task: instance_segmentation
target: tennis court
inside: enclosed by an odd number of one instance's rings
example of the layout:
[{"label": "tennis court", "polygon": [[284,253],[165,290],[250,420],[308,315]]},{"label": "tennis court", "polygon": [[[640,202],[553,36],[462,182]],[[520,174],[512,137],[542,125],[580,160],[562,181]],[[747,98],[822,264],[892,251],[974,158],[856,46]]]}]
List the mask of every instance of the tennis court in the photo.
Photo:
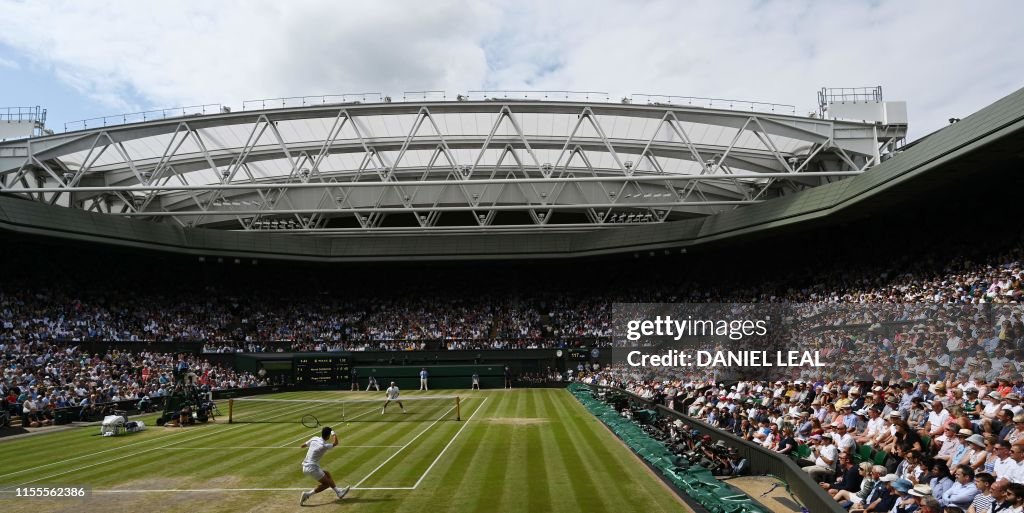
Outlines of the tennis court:
[{"label": "tennis court", "polygon": [[[392,404],[385,415],[380,414],[383,392],[294,392],[260,397],[287,401],[253,402],[235,410],[247,412],[231,424],[223,414],[215,423],[179,428],[151,427],[144,432],[115,437],[100,437],[95,426],[0,442],[0,487],[6,489],[37,486],[84,486],[92,489],[86,499],[17,498],[12,492],[0,495],[0,507],[5,511],[107,511],[114,510],[294,511],[300,494],[316,484],[301,473],[302,443],[320,430],[304,426],[299,420],[313,408],[321,412],[333,404],[293,402],[299,400],[334,401],[375,400],[371,403],[352,402],[343,418],[321,413],[317,417],[338,431],[341,444],[321,461],[341,485],[353,485],[353,490],[340,502],[327,491],[308,500],[307,507],[343,508],[347,511],[533,511],[686,511],[686,507],[564,389],[524,389],[483,391],[452,390],[402,394],[408,414]],[[460,396],[457,408],[452,398],[416,400],[426,396]],[[226,401],[218,406],[226,414]]]}]

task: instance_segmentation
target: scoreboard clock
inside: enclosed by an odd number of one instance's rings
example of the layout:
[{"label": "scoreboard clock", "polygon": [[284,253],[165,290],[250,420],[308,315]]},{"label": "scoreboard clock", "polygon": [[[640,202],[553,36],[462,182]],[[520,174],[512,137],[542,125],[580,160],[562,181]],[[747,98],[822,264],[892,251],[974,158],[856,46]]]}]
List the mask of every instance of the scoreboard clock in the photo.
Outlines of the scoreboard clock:
[{"label": "scoreboard clock", "polygon": [[330,356],[305,356],[296,358],[294,367],[295,371],[295,383],[300,386],[327,387],[343,387],[350,382],[350,357],[332,355]]},{"label": "scoreboard clock", "polygon": [[568,360],[579,361],[587,361],[590,356],[590,351],[586,349],[569,349],[566,356]]}]

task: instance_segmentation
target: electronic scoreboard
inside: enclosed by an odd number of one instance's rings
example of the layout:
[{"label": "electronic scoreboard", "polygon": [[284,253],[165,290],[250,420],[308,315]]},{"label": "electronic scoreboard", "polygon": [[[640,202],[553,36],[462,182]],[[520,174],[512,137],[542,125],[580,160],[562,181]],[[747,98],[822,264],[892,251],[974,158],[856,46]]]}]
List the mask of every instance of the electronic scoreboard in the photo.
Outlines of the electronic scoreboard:
[{"label": "electronic scoreboard", "polygon": [[350,356],[324,355],[322,356],[300,356],[295,358],[294,366],[295,372],[295,382],[298,386],[321,387],[334,387],[347,388],[351,380],[350,371]]}]

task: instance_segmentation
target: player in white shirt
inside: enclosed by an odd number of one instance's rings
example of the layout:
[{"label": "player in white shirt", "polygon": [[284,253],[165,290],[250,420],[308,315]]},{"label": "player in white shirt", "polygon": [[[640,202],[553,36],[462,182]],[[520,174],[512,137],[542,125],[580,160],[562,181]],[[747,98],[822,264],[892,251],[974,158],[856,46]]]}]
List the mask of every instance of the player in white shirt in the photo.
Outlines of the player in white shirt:
[{"label": "player in white shirt", "polygon": [[336,494],[338,499],[342,499],[349,491],[349,487],[338,489],[330,473],[320,468],[320,460],[327,451],[337,446],[339,442],[337,436],[330,427],[324,427],[319,437],[314,436],[300,447],[308,448],[306,456],[302,463],[302,472],[320,483],[315,489],[301,493],[300,506],[304,504],[311,496],[324,490],[331,488]]},{"label": "player in white shirt", "polygon": [[385,414],[386,407],[393,401],[397,402],[402,410],[403,414],[407,413],[402,403],[399,399],[400,391],[396,384],[392,381],[390,384],[389,388],[386,389],[386,394],[387,400],[382,408],[381,415]]}]

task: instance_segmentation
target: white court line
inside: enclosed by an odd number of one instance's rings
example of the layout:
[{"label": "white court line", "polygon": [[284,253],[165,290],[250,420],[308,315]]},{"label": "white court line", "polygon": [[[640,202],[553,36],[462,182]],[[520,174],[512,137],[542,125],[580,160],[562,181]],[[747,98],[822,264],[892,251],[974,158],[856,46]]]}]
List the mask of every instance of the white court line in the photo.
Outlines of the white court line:
[{"label": "white court line", "polygon": [[[181,431],[160,437],[151,438],[137,442],[91,453],[80,456],[65,459],[55,462],[41,465],[0,475],[0,478],[19,474],[55,465],[62,464],[79,459],[88,458],[111,451],[115,451],[138,445],[156,441],[162,441],[167,438],[187,433],[190,431]],[[291,406],[289,405],[279,408],[270,410],[270,412]],[[207,424],[210,425],[223,425],[221,424]]]},{"label": "white court line", "polygon": [[388,458],[374,469],[361,480],[352,487],[358,489],[359,486],[380,469],[426,432],[455,408],[453,405],[450,409],[443,414],[436,420],[419,433],[414,438],[404,445]]},{"label": "white court line", "polygon": [[37,466],[0,475],[1,478],[55,465],[65,463],[79,459],[94,457],[95,455],[104,453],[155,441],[160,441],[166,438],[175,436],[187,433],[187,431],[181,431],[160,437],[151,438],[122,446],[116,447],[71,458],[63,459],[60,461]]},{"label": "white court line", "polygon": [[[238,424],[234,426],[230,426],[222,430],[213,430],[209,433],[186,439],[161,446],[137,452],[123,456],[80,467],[70,470],[47,476],[23,483],[15,486],[22,486],[34,483],[51,478],[75,472],[100,465],[133,457],[160,449],[222,433],[245,426],[250,424]],[[294,413],[289,411],[269,418],[273,418]]]},{"label": "white court line", "polygon": [[482,408],[486,401],[490,397],[485,397],[478,407],[477,407],[464,424],[442,450],[435,459],[411,488],[416,489],[419,485],[456,439],[467,426],[472,419]]},{"label": "white court line", "polygon": [[[231,446],[230,449],[303,449],[299,446]],[[160,450],[217,450],[222,451],[226,449],[223,447],[161,447]],[[338,448],[389,448],[402,447],[398,445],[339,445]]]}]

